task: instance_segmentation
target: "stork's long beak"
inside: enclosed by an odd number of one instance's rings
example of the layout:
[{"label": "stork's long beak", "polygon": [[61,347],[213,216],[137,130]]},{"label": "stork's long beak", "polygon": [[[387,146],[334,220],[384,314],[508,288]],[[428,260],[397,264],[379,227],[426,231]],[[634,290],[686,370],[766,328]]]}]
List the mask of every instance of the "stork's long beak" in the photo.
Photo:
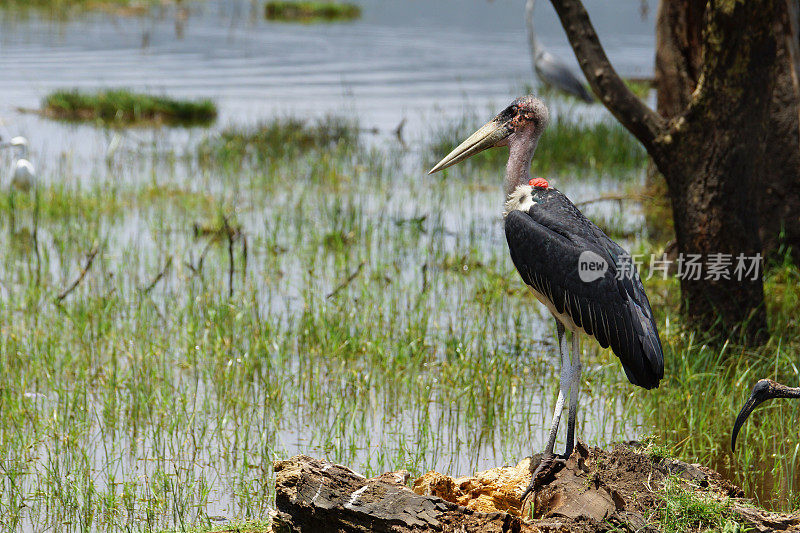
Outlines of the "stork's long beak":
[{"label": "stork's long beak", "polygon": [[497,117],[483,126],[470,136],[453,150],[430,170],[428,175],[456,164],[484,150],[494,146],[509,136],[512,132],[511,128],[505,123],[500,122]]},{"label": "stork's long beak", "polygon": [[760,404],[768,398],[753,393],[742,408],[735,421],[732,433],[731,444],[732,451],[735,451],[736,439],[741,428],[754,409]]}]

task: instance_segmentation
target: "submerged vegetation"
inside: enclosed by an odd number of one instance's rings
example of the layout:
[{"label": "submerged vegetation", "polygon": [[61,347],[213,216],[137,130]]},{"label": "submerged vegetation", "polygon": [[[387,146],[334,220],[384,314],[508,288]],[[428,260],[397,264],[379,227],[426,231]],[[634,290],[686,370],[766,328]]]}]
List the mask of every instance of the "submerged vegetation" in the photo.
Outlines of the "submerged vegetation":
[{"label": "submerged vegetation", "polygon": [[[242,130],[230,128],[182,152],[149,151],[151,144],[128,146],[109,155],[108,173],[80,186],[64,167],[46,168],[35,213],[33,197],[0,195],[0,296],[0,528],[38,530],[71,527],[82,530],[210,528],[222,518],[243,521],[265,519],[274,498],[272,460],[301,452],[344,463],[367,475],[400,468],[466,473],[511,462],[542,448],[558,383],[551,317],[524,290],[506,251],[499,223],[501,150],[491,152],[456,180],[425,178],[420,152],[359,142],[358,125],[338,118],[307,121],[287,117]],[[740,403],[760,376],[798,383],[796,307],[800,297],[800,273],[789,264],[773,266],[766,280],[775,340],[758,353],[729,346],[719,353],[679,328],[676,280],[643,276],[656,312],[666,354],[666,378],[660,389],[646,392],[629,385],[615,355],[585,341],[587,356],[578,422],[582,438],[598,446],[656,431],[650,453],[710,463],[768,506],[786,509],[798,504],[800,460],[797,410],[777,401],[757,410],[741,433],[737,455],[729,453],[730,426]],[[558,184],[563,191],[595,190],[596,181],[643,170],[645,156],[613,126],[554,121],[533,163],[549,171],[569,167]],[[424,158],[439,158],[474,127],[461,124],[425,143]],[[683,514],[688,527],[716,527],[725,517],[724,509]],[[591,204],[586,214],[614,227],[631,221]],[[664,497],[689,509],[678,487]]]},{"label": "submerged vegetation", "polygon": [[184,101],[162,96],[135,93],[124,89],[83,92],[76,90],[64,90],[53,92],[42,100],[42,114],[52,118],[74,121],[87,121],[113,125],[136,124],[201,125],[212,123],[216,118],[217,114],[216,104],[210,100]]},{"label": "submerged vegetation", "polygon": [[280,0],[271,0],[266,3],[265,12],[267,20],[282,21],[316,22],[325,21],[337,21],[358,19],[361,15],[361,8],[355,4],[336,2]]},{"label": "submerged vegetation", "polygon": [[212,160],[216,162],[239,161],[245,158],[261,163],[275,159],[298,155],[311,151],[329,150],[340,146],[351,151],[357,149],[359,142],[359,127],[356,121],[334,116],[330,116],[315,120],[305,120],[292,117],[274,119],[246,129],[228,128],[224,130],[217,136],[206,140],[199,145],[197,152],[202,162]]},{"label": "submerged vegetation", "polygon": [[9,8],[20,11],[35,9],[42,12],[46,11],[55,16],[63,16],[75,12],[94,10],[110,12],[119,15],[142,15],[148,12],[151,7],[179,2],[181,0],[0,0],[0,9]]}]

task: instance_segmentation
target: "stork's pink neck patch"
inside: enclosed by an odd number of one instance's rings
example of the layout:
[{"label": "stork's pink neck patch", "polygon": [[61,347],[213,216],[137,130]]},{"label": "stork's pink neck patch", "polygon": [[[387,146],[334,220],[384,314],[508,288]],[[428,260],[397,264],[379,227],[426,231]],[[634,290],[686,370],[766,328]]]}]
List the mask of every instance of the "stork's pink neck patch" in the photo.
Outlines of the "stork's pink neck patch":
[{"label": "stork's pink neck patch", "polygon": [[547,180],[543,178],[534,178],[529,181],[529,185],[533,187],[542,188],[548,188],[549,184]]}]

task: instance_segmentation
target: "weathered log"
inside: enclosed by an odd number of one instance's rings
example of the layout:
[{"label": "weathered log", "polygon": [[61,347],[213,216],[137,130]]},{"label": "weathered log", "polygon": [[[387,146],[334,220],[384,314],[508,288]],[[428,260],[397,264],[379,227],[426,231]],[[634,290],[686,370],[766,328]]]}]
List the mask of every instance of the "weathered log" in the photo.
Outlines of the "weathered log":
[{"label": "weathered log", "polygon": [[579,445],[563,466],[553,470],[533,496],[523,504],[518,498],[530,479],[530,459],[524,460],[517,465],[492,469],[473,476],[454,478],[430,471],[413,483],[414,491],[407,486],[408,471],[392,472],[368,479],[343,466],[303,456],[275,463],[277,512],[273,518],[274,532],[384,532],[389,533],[430,532],[597,532],[612,529],[623,531],[658,531],[659,510],[665,507],[662,489],[667,477],[679,478],[701,498],[708,498],[726,502],[737,521],[757,531],[800,531],[800,514],[773,513],[757,509],[744,499],[741,489],[726,481],[717,473],[705,467],[676,460],[655,458],[630,445],[617,446],[612,452]]},{"label": "weathered log", "polygon": [[345,467],[301,455],[285,461],[275,462],[277,514],[273,517],[273,529],[277,532],[389,532],[394,533],[434,531],[445,532],[479,532],[496,533],[513,531],[522,533],[538,531],[522,523],[521,519],[506,513],[479,513],[437,497],[416,494],[405,485],[407,473],[400,472],[369,479]]}]

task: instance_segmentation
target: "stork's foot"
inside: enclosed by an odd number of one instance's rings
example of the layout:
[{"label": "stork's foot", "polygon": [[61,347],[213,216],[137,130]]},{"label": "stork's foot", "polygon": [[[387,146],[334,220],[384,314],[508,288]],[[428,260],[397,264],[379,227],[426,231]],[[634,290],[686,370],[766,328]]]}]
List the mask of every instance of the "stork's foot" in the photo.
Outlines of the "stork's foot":
[{"label": "stork's foot", "polygon": [[[525,490],[520,497],[520,500],[524,502],[526,498],[540,486],[551,475],[562,469],[565,465],[566,461],[563,457],[554,455],[555,454],[544,454],[535,470],[533,470],[530,482]],[[532,460],[531,466],[534,464]]]}]

